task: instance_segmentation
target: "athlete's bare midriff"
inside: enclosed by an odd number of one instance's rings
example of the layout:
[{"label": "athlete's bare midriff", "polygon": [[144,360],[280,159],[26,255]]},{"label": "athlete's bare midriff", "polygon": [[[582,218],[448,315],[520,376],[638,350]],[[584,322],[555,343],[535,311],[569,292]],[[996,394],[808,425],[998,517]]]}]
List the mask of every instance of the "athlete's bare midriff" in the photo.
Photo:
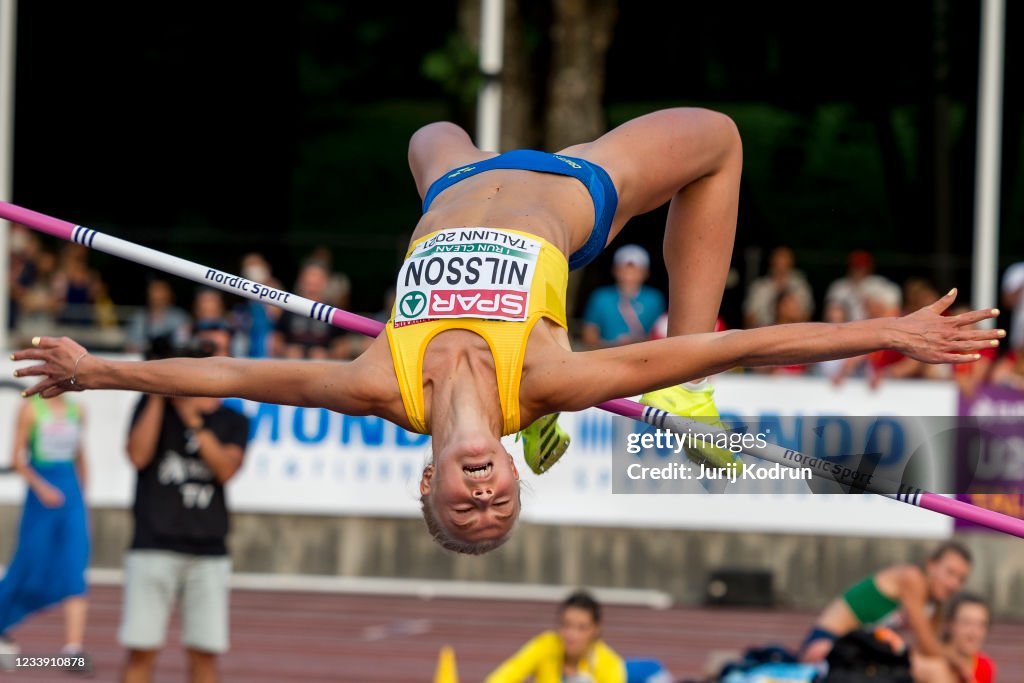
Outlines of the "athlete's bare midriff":
[{"label": "athlete's bare midriff", "polygon": [[[412,236],[413,241],[440,229],[459,227],[485,227],[514,229],[542,237],[568,256],[588,240],[594,221],[594,206],[588,190],[575,178],[518,170],[495,170],[468,178],[439,194],[418,224]],[[493,409],[500,410],[494,364],[489,347],[483,338],[465,330],[451,330],[440,334],[428,344],[424,358],[422,375],[426,419],[430,424],[433,389],[438,382],[447,381],[453,357],[459,353],[468,354],[472,359],[473,374],[477,382],[487,386],[487,394],[493,396]],[[566,330],[545,319],[537,322],[528,339],[520,395],[522,421],[525,426],[545,413],[542,397],[532,396],[527,379],[534,364],[541,359],[550,360],[552,354],[568,352],[570,347]],[[386,402],[392,420],[408,427],[400,395],[386,336],[382,334],[364,355],[366,361],[387,365],[392,379],[380,388],[387,395]]]},{"label": "athlete's bare midriff", "polygon": [[594,225],[594,205],[587,188],[576,178],[524,170],[490,170],[466,179],[440,193],[418,223],[412,238],[417,239],[437,230],[461,227],[507,228],[535,234],[551,243],[567,257],[586,242]]}]

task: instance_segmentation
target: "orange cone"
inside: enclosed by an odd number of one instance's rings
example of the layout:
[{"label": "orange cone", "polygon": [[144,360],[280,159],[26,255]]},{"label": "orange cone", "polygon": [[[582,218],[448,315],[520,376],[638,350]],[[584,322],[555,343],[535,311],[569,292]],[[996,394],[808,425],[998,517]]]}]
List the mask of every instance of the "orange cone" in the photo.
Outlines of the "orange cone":
[{"label": "orange cone", "polygon": [[454,650],[449,646],[445,646],[440,650],[437,667],[434,676],[433,683],[458,683],[458,675],[457,671]]}]

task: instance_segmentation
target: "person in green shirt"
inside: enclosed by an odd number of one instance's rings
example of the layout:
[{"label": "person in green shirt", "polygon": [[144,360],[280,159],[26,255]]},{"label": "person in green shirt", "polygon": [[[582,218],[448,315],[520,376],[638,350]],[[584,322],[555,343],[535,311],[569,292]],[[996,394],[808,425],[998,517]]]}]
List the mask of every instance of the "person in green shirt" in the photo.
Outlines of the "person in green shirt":
[{"label": "person in green shirt", "polygon": [[957,542],[946,542],[935,549],[923,565],[902,564],[888,567],[857,582],[826,606],[801,648],[801,661],[818,663],[827,657],[835,640],[855,630],[876,627],[908,627],[913,636],[911,660],[915,680],[944,680],[939,674],[949,669],[948,654],[938,635],[943,605],[961,590],[970,573],[972,558],[969,550]]}]

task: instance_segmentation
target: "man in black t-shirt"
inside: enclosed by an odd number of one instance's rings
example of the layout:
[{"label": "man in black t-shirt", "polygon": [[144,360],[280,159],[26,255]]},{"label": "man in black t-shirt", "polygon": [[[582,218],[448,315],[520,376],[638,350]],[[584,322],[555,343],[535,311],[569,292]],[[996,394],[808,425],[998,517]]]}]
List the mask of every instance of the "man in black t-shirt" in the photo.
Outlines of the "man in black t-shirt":
[{"label": "man in black t-shirt", "polygon": [[[248,418],[222,406],[218,398],[171,398],[145,394],[135,410],[127,447],[129,458],[138,471],[134,506],[134,534],[126,560],[123,614],[119,638],[128,651],[124,682],[151,681],[153,667],[166,635],[167,622],[180,595],[183,642],[188,651],[191,681],[216,681],[216,656],[228,650],[228,605],[230,562],[225,544],[230,522],[223,485],[240,469],[248,436]],[[197,339],[213,346],[215,355],[228,355],[231,335],[226,328],[214,325],[196,331]]]}]

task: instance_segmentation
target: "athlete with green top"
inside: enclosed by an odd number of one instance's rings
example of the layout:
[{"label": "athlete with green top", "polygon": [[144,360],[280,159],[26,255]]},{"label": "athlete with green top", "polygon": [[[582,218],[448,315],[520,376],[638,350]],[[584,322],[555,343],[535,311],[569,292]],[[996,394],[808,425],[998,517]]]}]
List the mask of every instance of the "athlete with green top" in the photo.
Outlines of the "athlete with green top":
[{"label": "athlete with green top", "polygon": [[888,567],[855,583],[825,608],[802,646],[801,659],[806,662],[817,662],[825,659],[838,638],[854,630],[879,626],[908,626],[913,636],[911,655],[912,671],[916,681],[945,681],[951,667],[963,668],[951,660],[939,637],[943,605],[960,591],[970,572],[972,559],[969,551],[959,543],[948,542],[939,546],[929,557],[923,566],[904,564]]}]

